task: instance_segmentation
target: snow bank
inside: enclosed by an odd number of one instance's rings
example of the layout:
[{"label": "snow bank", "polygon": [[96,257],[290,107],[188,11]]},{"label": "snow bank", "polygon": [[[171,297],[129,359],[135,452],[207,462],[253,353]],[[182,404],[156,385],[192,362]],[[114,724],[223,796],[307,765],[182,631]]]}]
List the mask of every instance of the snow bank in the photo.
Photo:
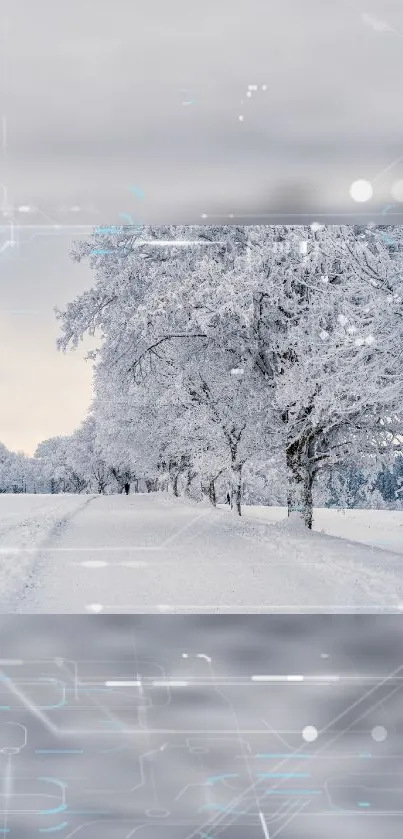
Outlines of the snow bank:
[{"label": "snow bank", "polygon": [[0,578],[1,606],[4,610],[4,596],[10,594],[23,585],[33,570],[38,552],[57,529],[61,528],[75,513],[89,503],[93,496],[72,494],[61,495],[17,494],[0,494]]},{"label": "snow bank", "polygon": [[[344,510],[332,508],[315,508],[313,527],[314,531],[375,547],[381,548],[398,553],[403,555],[403,511],[359,509],[352,509]],[[251,519],[272,524],[284,521],[284,526],[287,530],[287,515],[286,508],[261,506],[244,506],[242,512],[243,517],[249,520]]]}]

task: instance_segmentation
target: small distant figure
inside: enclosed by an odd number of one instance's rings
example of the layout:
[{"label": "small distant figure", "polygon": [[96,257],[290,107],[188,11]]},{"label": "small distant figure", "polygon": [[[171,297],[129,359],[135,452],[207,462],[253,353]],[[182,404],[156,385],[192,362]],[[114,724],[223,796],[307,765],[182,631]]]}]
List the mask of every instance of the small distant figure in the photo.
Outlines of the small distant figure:
[{"label": "small distant figure", "polygon": [[130,491],[130,483],[125,483],[124,486],[124,490],[126,495],[128,495]]},{"label": "small distant figure", "polygon": [[228,505],[232,504],[231,503],[231,500],[230,493],[227,493],[227,497],[226,495]]}]

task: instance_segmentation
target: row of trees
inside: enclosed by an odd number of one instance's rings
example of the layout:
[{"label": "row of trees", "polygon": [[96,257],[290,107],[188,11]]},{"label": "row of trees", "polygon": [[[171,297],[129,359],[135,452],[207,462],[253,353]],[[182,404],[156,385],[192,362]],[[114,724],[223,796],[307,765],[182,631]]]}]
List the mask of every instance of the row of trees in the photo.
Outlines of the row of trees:
[{"label": "row of trees", "polygon": [[[34,457],[13,453],[0,443],[0,493],[93,493],[112,494],[133,491],[152,491],[170,488],[169,471],[161,471],[152,477],[143,472],[132,462],[111,462],[108,458],[108,450],[102,448],[97,437],[94,418],[90,416],[72,436],[50,438],[39,445]],[[401,508],[403,504],[403,455],[397,455],[392,466],[385,465],[376,475],[365,469],[352,466],[339,466],[324,472],[315,488],[314,499],[317,506],[352,508],[376,507],[381,508]],[[241,489],[243,503],[250,504],[286,505],[286,480],[279,459],[265,462],[254,456],[245,464]],[[193,497],[202,497],[203,490],[213,504],[225,501],[229,487],[228,478],[225,468],[204,484],[191,481],[191,492],[189,492],[189,460],[173,473],[171,487],[173,494],[187,491]],[[181,482],[180,475],[186,472],[186,477]]]},{"label": "row of trees", "polygon": [[94,417],[90,415],[71,436],[53,438],[44,441],[38,446],[35,457],[38,461],[40,471],[52,492],[71,492],[75,493],[92,492],[98,493],[123,492],[133,482],[137,485],[133,462],[123,462],[118,459],[111,459],[108,452],[101,447],[98,437],[97,429]]},{"label": "row of trees", "polygon": [[0,493],[9,493],[36,492],[39,475],[37,469],[37,465],[34,460],[22,453],[15,453],[10,451],[0,442]]},{"label": "row of trees", "polygon": [[9,452],[4,445],[0,444],[0,493],[98,493],[114,493],[127,491],[132,483],[137,490],[138,483],[133,472],[125,465],[109,462],[96,442],[94,419],[90,416],[72,436],[50,438],[40,443],[34,457],[29,457],[22,453]]},{"label": "row of trees", "polygon": [[200,484],[214,504],[217,482],[228,481],[231,505],[240,514],[245,468],[252,462],[276,464],[278,485],[284,485],[289,514],[301,517],[307,527],[311,527],[314,492],[326,483],[327,476],[349,462],[375,476],[383,463],[392,467],[402,439],[403,257],[397,236],[391,245],[378,228],[328,227],[319,225],[305,226],[144,228],[141,234],[124,230],[101,236],[96,231],[90,241],[78,243],[72,255],[75,260],[89,259],[94,272],[94,286],[57,313],[61,324],[60,349],[75,347],[86,334],[101,335],[100,348],[90,356],[95,360],[95,397],[92,412],[100,444],[118,462],[134,462],[138,470],[178,492],[195,493]]},{"label": "row of trees", "polygon": [[400,495],[400,476],[396,458],[401,449],[403,390],[403,255],[396,233],[393,246],[378,227],[313,226],[183,227],[147,228],[132,234],[130,229],[95,231],[90,241],[77,243],[72,255],[76,261],[88,259],[94,272],[94,286],[57,313],[61,326],[60,349],[74,348],[87,334],[100,336],[99,350],[92,352],[95,396],[89,417],[72,436],[41,443],[36,458],[59,491],[116,491],[135,478],[149,489],[168,489],[197,498],[204,493],[213,504],[229,495],[233,511],[240,514],[242,499],[266,500],[268,496],[311,527],[313,503],[333,503],[331,499],[352,496],[346,489],[348,471],[365,476],[358,486],[385,498],[386,474],[395,475],[395,499]]}]

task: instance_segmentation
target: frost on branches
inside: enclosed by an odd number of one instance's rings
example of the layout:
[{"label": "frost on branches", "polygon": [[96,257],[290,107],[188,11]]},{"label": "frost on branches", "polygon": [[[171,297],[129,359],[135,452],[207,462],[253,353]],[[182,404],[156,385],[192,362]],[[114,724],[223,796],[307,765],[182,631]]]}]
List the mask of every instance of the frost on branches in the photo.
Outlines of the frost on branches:
[{"label": "frost on branches", "polygon": [[[97,239],[77,245],[73,258],[89,258],[94,271],[94,286],[58,313],[62,331],[59,347],[74,347],[88,333],[103,337],[96,361],[94,416],[106,446],[118,447],[125,460],[136,459],[144,473],[164,474],[175,494],[181,485],[187,493],[196,476],[214,504],[216,479],[229,480],[231,507],[240,514],[243,466],[258,454],[262,463],[281,455],[286,468],[288,513],[311,528],[315,477],[358,456],[385,459],[388,451],[396,452],[402,440],[403,263],[400,246],[391,246],[376,228],[316,227],[183,227],[149,228],[130,240],[124,261],[115,254],[117,243],[103,235],[103,245],[110,253],[95,254]],[[186,241],[185,247],[172,244],[174,239]]]}]

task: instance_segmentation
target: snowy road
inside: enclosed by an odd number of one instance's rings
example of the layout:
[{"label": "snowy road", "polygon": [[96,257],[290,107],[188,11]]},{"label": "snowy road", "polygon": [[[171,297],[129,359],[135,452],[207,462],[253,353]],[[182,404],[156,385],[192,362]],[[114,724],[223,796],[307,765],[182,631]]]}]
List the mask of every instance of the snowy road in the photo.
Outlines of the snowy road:
[{"label": "snowy road", "polygon": [[[22,563],[24,570],[19,586],[9,591],[3,581],[1,603],[2,612],[117,613],[305,611],[309,612],[398,611],[403,599],[403,558],[394,553],[318,533],[288,533],[282,524],[267,524],[249,519],[237,520],[226,510],[212,510],[209,506],[188,504],[162,495],[139,495],[128,496],[70,496],[64,521],[53,527],[46,541],[40,546],[18,550],[16,536],[7,553],[4,533],[0,543],[0,562],[13,560],[14,570]],[[56,495],[62,508],[66,501]]]}]

